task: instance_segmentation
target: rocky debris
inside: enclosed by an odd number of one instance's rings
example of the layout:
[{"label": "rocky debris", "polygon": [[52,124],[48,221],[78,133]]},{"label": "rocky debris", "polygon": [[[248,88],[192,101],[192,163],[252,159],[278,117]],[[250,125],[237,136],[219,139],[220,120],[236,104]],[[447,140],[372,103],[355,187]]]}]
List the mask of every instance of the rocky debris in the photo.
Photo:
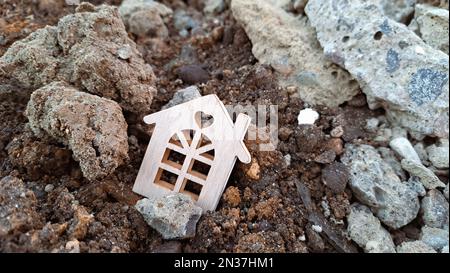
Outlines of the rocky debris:
[{"label": "rocky debris", "polygon": [[420,240],[437,251],[441,251],[445,246],[449,245],[449,231],[444,229],[434,228],[426,226],[422,227],[422,228]]},{"label": "rocky debris", "polygon": [[196,227],[197,222],[201,216],[202,212],[201,208],[195,205],[190,197],[183,194],[178,193],[159,198],[145,198],[138,201],[135,206],[137,210],[141,213],[147,223],[161,234],[164,239],[180,239],[192,237],[195,235]]},{"label": "rocky debris", "polygon": [[223,12],[226,6],[224,0],[206,0],[204,10],[203,8],[204,13],[215,14],[217,14]]},{"label": "rocky debris", "polygon": [[168,36],[169,32],[165,24],[166,21],[172,16],[173,12],[170,8],[160,3],[153,0],[124,0],[119,8],[119,12],[125,25],[130,32],[139,36],[144,37],[150,36],[151,37],[159,37],[164,38]]},{"label": "rocky debris", "polygon": [[185,10],[179,9],[180,10],[176,10],[173,16],[173,22],[175,27],[179,32],[180,36],[185,37],[189,34],[189,30],[190,32],[200,26],[200,22],[189,15]]},{"label": "rocky debris", "polygon": [[411,16],[414,12],[414,8],[416,3],[416,0],[382,0],[377,2],[380,6],[385,15],[395,21],[405,23]]},{"label": "rocky debris", "polygon": [[342,163],[338,162],[334,162],[331,164],[326,166],[322,170],[322,181],[333,193],[338,194],[342,193],[345,189],[349,178],[349,173],[347,167]]},{"label": "rocky debris", "polygon": [[348,222],[348,233],[351,239],[356,242],[359,246],[363,248],[365,252],[374,253],[395,253],[395,247],[389,232],[382,227],[379,220],[374,216],[368,207],[354,202],[351,206],[350,213],[347,218]]},{"label": "rocky debris", "polygon": [[442,51],[448,55],[449,53],[449,41],[448,37],[449,31],[449,11],[445,9],[432,6],[425,4],[416,4],[415,9],[414,18],[410,24],[409,28],[414,31],[429,45],[434,48]]},{"label": "rocky debris", "polygon": [[423,242],[421,241],[414,241],[410,242],[405,242],[398,246],[397,247],[397,253],[436,253],[436,251],[432,248]]},{"label": "rocky debris", "polygon": [[426,190],[418,177],[415,176],[411,176],[408,180],[406,184],[409,187],[418,194],[418,196],[422,197],[426,195]]},{"label": "rocky debris", "polygon": [[316,111],[310,108],[307,108],[300,111],[297,119],[299,125],[313,125],[319,117],[319,113]]},{"label": "rocky debris", "polygon": [[449,186],[450,182],[449,184],[448,182],[444,190],[444,195],[447,200],[449,200]]},{"label": "rocky debris", "polygon": [[403,137],[397,137],[390,141],[389,145],[400,157],[417,162],[417,163],[421,163],[420,159],[409,140]]},{"label": "rocky debris", "polygon": [[415,176],[419,177],[421,181],[425,188],[430,189],[434,189],[440,187],[445,187],[445,184],[429,169],[424,166],[420,163],[407,159],[403,159],[401,162],[402,168],[410,174],[410,176]]},{"label": "rocky debris", "polygon": [[252,158],[252,161],[247,171],[246,172],[246,176],[252,180],[256,180],[255,181],[260,179],[260,175],[261,171],[260,170],[260,166],[256,158]]},{"label": "rocky debris", "polygon": [[11,176],[5,176],[0,181],[0,238],[14,232],[20,232],[24,233],[30,230],[41,228],[44,220],[37,212],[37,200],[33,191],[27,189],[23,181],[18,178]]},{"label": "rocky debris", "polygon": [[160,109],[163,110],[174,106],[180,104],[184,103],[197,98],[201,97],[201,94],[199,90],[196,86],[189,86],[189,87],[179,90],[175,93],[172,99],[165,105]]},{"label": "rocky debris", "polygon": [[421,138],[426,135],[431,135],[441,137],[447,137],[449,133],[448,114],[448,105],[449,91],[448,78],[449,70],[448,55],[425,44],[417,35],[402,24],[386,18],[383,13],[376,5],[378,1],[365,1],[359,0],[353,1],[337,0],[339,1],[310,0],[307,5],[305,10],[312,25],[317,30],[317,37],[324,49],[325,55],[335,63],[348,70],[357,80],[366,96],[371,110],[380,107],[385,107],[387,117],[392,123],[408,129],[414,138]]},{"label": "rocky debris", "polygon": [[[151,66],[145,63],[137,49],[135,43],[129,38],[116,7],[104,5],[96,7],[88,3],[82,3],[77,9],[77,13],[68,15],[60,19],[57,26],[48,26],[34,32],[26,38],[14,43],[0,59],[0,76],[3,72],[5,77],[14,79],[26,87],[39,88],[53,81],[63,80],[84,91],[117,101],[126,110],[141,114],[147,114],[153,97],[157,93],[154,85],[155,79]],[[124,51],[128,51],[126,60],[123,59]]]},{"label": "rocky debris", "polygon": [[394,151],[388,148],[384,147],[380,147],[377,149],[381,156],[384,161],[391,166],[395,173],[401,180],[402,181],[406,180],[406,175],[402,167],[400,162],[397,158]]},{"label": "rocky debris", "polygon": [[233,186],[229,186],[225,191],[223,195],[223,198],[227,204],[231,207],[237,207],[240,203],[241,201],[240,192],[238,188]]},{"label": "rocky debris", "polygon": [[441,251],[441,253],[449,253],[449,245],[448,245],[444,247]]},{"label": "rocky debris", "polygon": [[279,7],[272,5],[268,0],[233,0],[231,4],[233,15],[245,30],[253,45],[252,52],[260,63],[272,66],[276,72],[281,86],[296,86],[301,99],[306,102],[315,105],[337,106],[351,99],[359,90],[359,86],[349,73],[330,62],[324,55],[316,37],[314,29],[310,26],[308,18],[304,16],[297,18],[289,14]]},{"label": "rocky debris", "polygon": [[29,120],[30,129],[39,137],[44,137],[48,136],[68,146],[72,150],[74,159],[79,162],[84,176],[90,180],[95,180],[109,175],[128,158],[128,147],[127,126],[120,107],[115,101],[82,92],[62,82],[54,82],[37,90],[32,94],[26,110],[26,114]]},{"label": "rocky debris", "polygon": [[174,71],[177,75],[184,83],[191,84],[206,83],[209,79],[209,73],[201,66],[196,64],[192,64],[190,65],[186,65],[182,66]]},{"label": "rocky debris", "polygon": [[417,216],[420,206],[417,193],[400,180],[390,165],[385,162],[374,147],[367,145],[359,145],[347,144],[345,152],[340,160],[349,168],[350,177],[349,184],[356,197],[360,202],[371,207],[377,217],[385,224],[395,229],[397,229],[409,223]]},{"label": "rocky debris", "polygon": [[434,167],[441,169],[448,169],[449,167],[449,146],[437,146],[434,144],[426,148],[427,153],[430,161]]},{"label": "rocky debris", "polygon": [[89,214],[86,209],[86,208],[80,205],[76,205],[74,211],[74,216],[73,221],[69,228],[68,233],[69,233],[71,238],[81,240],[85,237],[88,231],[88,226],[92,223],[94,219],[93,215]]},{"label": "rocky debris", "polygon": [[331,150],[326,150],[326,151],[320,154],[314,158],[314,161],[318,163],[324,164],[328,164],[333,162],[335,160],[336,156],[336,155],[335,151]]},{"label": "rocky debris", "polygon": [[433,228],[448,228],[449,222],[449,203],[441,193],[437,190],[430,190],[424,198],[422,199],[421,204],[422,217],[425,224],[426,225]]},{"label": "rocky debris", "polygon": [[421,161],[424,165],[429,166],[429,161],[428,154],[426,150],[425,145],[421,142],[419,142],[413,146]]}]

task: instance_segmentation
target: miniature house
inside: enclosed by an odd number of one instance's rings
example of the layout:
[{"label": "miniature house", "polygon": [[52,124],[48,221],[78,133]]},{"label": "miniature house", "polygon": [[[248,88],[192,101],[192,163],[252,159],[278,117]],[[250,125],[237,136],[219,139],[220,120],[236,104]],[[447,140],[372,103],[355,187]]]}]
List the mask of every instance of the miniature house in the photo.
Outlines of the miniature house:
[{"label": "miniature house", "polygon": [[250,117],[244,114],[239,114],[234,124],[224,105],[216,95],[207,95],[144,117],[144,122],[148,124],[156,124],[132,191],[147,197],[157,197],[167,195],[173,192],[180,192],[191,196],[198,206],[202,207],[204,211],[215,210],[237,158],[243,163],[250,163],[251,157],[243,142],[244,137],[250,123]]}]

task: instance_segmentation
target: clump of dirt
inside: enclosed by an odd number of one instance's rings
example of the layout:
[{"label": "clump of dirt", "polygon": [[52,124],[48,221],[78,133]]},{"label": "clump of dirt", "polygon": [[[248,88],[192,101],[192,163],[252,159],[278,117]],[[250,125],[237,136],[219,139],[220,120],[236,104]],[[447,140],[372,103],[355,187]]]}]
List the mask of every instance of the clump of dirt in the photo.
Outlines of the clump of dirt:
[{"label": "clump of dirt", "polygon": [[[278,87],[272,68],[259,64],[252,54],[251,44],[244,31],[234,20],[230,10],[226,10],[218,15],[200,17],[202,27],[186,36],[182,36],[172,20],[167,26],[169,34],[166,38],[137,37],[129,33],[146,62],[151,65],[156,76],[157,93],[147,113],[159,111],[173,96],[176,91],[190,85],[179,78],[197,79],[199,75],[188,75],[203,70],[198,86],[202,95],[217,94],[224,104],[278,105],[279,141],[274,151],[264,152],[258,148],[268,140],[261,137],[246,143],[259,169],[258,176],[249,171],[250,166],[237,163],[228,183],[228,187],[216,211],[207,213],[199,220],[196,237],[175,245],[166,243],[158,233],[149,227],[133,206],[139,198],[131,189],[151,135],[151,128],[147,127],[135,113],[125,112],[128,129],[129,160],[112,174],[98,182],[90,182],[83,177],[79,165],[71,157],[71,152],[60,144],[34,137],[26,126],[27,120],[23,113],[32,91],[6,79],[1,79],[0,94],[0,178],[10,175],[20,182],[24,191],[34,195],[32,211],[39,220],[28,221],[27,230],[15,226],[0,234],[0,251],[109,252],[146,252],[171,250],[192,252],[336,252],[336,247],[311,228],[310,212],[298,192],[297,184],[302,183],[310,190],[312,201],[337,232],[342,233],[345,228],[344,218],[348,211],[352,196],[350,191],[329,188],[323,182],[322,171],[329,164],[317,162],[317,157],[326,152],[334,154],[332,162],[339,162],[345,142],[368,142],[369,134],[364,130],[366,119],[379,114],[369,110],[361,96],[336,108],[316,107],[321,117],[313,126],[298,126],[297,117],[304,104],[290,89]],[[6,42],[0,45],[0,56],[16,40],[23,38],[30,32],[47,24],[54,25],[62,16],[74,12],[74,7],[64,6],[59,9],[36,5],[32,0],[13,5],[13,1],[5,1],[3,10],[11,10],[0,20],[0,28],[5,29]],[[184,1],[160,1],[174,10],[181,9],[198,20],[199,7],[187,5]],[[343,130],[343,136],[332,137],[329,132],[340,126]],[[188,65],[197,65],[196,69],[189,69],[181,76],[178,69]],[[103,3],[120,4],[120,1],[89,1],[96,4]]]}]

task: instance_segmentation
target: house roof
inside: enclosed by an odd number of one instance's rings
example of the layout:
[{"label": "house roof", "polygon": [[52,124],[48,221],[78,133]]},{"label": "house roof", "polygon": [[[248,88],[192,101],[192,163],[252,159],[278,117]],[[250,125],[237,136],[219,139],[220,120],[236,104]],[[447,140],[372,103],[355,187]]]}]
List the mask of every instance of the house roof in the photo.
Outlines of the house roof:
[{"label": "house roof", "polygon": [[223,104],[220,100],[216,94],[210,94],[187,102],[182,104],[176,105],[174,106],[155,113],[153,113],[144,117],[144,122],[148,124],[154,124],[161,119],[158,118],[167,116],[167,113],[172,111],[183,110],[189,105],[189,108],[198,106],[200,109],[197,110],[202,110],[202,105],[206,105],[210,106],[215,103],[221,108],[223,116],[228,122],[231,128],[233,128],[236,130],[243,130],[242,138],[239,139],[237,145],[236,155],[241,162],[246,163],[251,163],[251,157],[242,139],[244,138],[245,134],[250,123],[250,117],[243,114],[239,114],[237,118],[236,123],[234,124],[227,110]]}]

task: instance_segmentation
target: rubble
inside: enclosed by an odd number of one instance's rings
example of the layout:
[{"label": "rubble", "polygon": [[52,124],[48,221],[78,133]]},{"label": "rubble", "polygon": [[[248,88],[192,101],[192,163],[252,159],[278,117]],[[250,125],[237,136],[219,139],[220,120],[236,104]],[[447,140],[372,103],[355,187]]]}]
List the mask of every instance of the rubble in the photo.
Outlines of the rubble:
[{"label": "rubble", "polygon": [[[82,3],[77,9],[76,13],[68,15],[60,19],[57,26],[48,26],[34,32],[27,37],[13,44],[0,59],[0,69],[6,77],[11,78],[30,88],[39,88],[54,81],[63,80],[77,87],[80,91],[84,91],[117,101],[125,110],[141,114],[146,114],[156,92],[154,84],[155,78],[151,66],[145,63],[137,49],[135,43],[129,38],[116,7],[104,5],[96,7],[88,3]],[[123,60],[122,48],[126,48],[130,51],[127,60]]]},{"label": "rubble", "polygon": [[313,125],[318,118],[319,120],[319,114],[314,110],[310,108],[306,108],[306,109],[301,110],[298,116],[298,124],[301,125]]},{"label": "rubble", "polygon": [[395,246],[389,233],[381,226],[380,222],[372,213],[368,207],[357,203],[351,204],[351,210],[348,216],[348,233],[351,239],[357,243],[360,247],[364,248],[364,252],[375,253],[395,253]]},{"label": "rubble", "polygon": [[344,70],[330,62],[324,55],[321,48],[316,39],[316,33],[305,16],[297,18],[289,14],[279,7],[272,5],[268,0],[232,0],[231,7],[234,17],[244,28],[253,45],[252,52],[259,62],[272,66],[277,73],[281,86],[296,86],[301,99],[308,103],[315,105],[337,106],[350,99],[359,92],[359,87],[355,80]]},{"label": "rubble", "polygon": [[345,152],[340,160],[349,168],[350,177],[349,184],[357,199],[362,203],[371,207],[377,217],[385,224],[392,228],[397,229],[407,224],[416,218],[420,206],[417,193],[405,184],[401,182],[390,165],[385,162],[374,147],[367,145],[359,145],[347,144]]},{"label": "rubble", "polygon": [[449,231],[444,229],[428,227],[429,226],[425,226],[423,227],[422,227],[420,240],[437,251],[441,251],[443,248],[449,244]]},{"label": "rubble", "polygon": [[439,169],[448,169],[449,167],[449,146],[437,146],[434,144],[432,145],[427,147],[426,149],[428,156],[429,159],[433,166]]},{"label": "rubble", "polygon": [[420,178],[420,180],[426,189],[434,189],[440,187],[445,187],[445,184],[429,169],[424,166],[420,163],[406,159],[403,159],[401,162],[402,168],[406,171],[412,176],[416,176]]},{"label": "rubble", "polygon": [[192,237],[195,235],[196,227],[197,222],[201,216],[202,212],[201,208],[195,205],[190,197],[180,193],[169,195],[158,199],[152,198],[145,198],[138,201],[135,206],[137,210],[141,213],[147,223],[161,234],[164,239],[180,239]]},{"label": "rubble", "polygon": [[403,137],[397,137],[390,141],[389,145],[395,152],[403,158],[414,161],[418,163],[422,163],[420,159],[409,140]]},{"label": "rubble", "polygon": [[128,147],[127,126],[120,107],[116,102],[90,94],[82,92],[62,82],[54,82],[37,90],[33,93],[27,106],[26,112],[30,127],[38,137],[50,137],[67,146],[72,150],[74,159],[79,162],[84,176],[90,180],[100,179],[111,173],[128,158]]},{"label": "rubble", "polygon": [[179,90],[175,93],[172,99],[165,105],[160,109],[163,110],[174,106],[180,104],[184,103],[197,98],[201,97],[201,94],[199,90],[196,86],[189,86],[189,87]]},{"label": "rubble", "polygon": [[413,241],[411,242],[405,242],[398,246],[397,247],[397,253],[437,253],[435,250],[423,242],[421,241]]},{"label": "rubble", "polygon": [[448,231],[449,221],[449,203],[441,193],[437,190],[430,190],[424,198],[422,199],[421,204],[422,217],[425,224],[426,225],[432,228],[446,228]]},{"label": "rubble", "polygon": [[448,56],[439,50],[434,49],[423,42],[417,35],[402,24],[386,18],[377,6],[378,0],[364,1],[360,0],[352,1],[337,0],[339,1],[310,0],[305,9],[312,26],[316,29],[318,39],[324,49],[325,55],[335,63],[348,70],[357,80],[366,96],[371,109],[382,107],[386,110],[386,115],[393,124],[405,127],[416,139],[428,135],[448,138],[449,130],[448,104],[449,92],[448,78],[449,70]]},{"label": "rubble", "polygon": [[417,33],[427,44],[436,49],[440,50],[448,55],[449,53],[449,41],[448,37],[449,31],[449,11],[445,9],[424,4],[416,4],[415,9],[414,18],[410,24],[409,28]]}]

